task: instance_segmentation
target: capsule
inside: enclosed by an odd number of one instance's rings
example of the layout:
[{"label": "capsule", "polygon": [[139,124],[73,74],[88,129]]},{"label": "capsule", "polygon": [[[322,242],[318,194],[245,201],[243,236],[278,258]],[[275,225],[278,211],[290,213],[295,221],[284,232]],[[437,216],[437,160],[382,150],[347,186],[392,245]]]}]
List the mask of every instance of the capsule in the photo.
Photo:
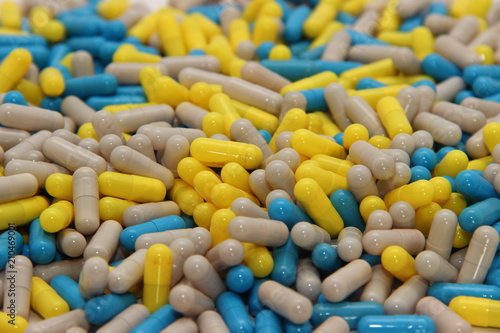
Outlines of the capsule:
[{"label": "capsule", "polygon": [[433,251],[428,250],[420,252],[415,259],[415,265],[416,269],[419,274],[430,282],[434,283],[439,282],[455,282],[458,275],[457,269],[446,260],[442,257]]},{"label": "capsule", "polygon": [[340,258],[346,262],[350,262],[356,259],[360,258],[363,251],[363,247],[361,241],[363,236],[361,232],[358,228],[354,227],[345,227],[339,234],[338,236],[337,251]]},{"label": "capsule", "polygon": [[144,278],[143,303],[148,309],[152,313],[164,305],[168,303],[169,290],[172,268],[172,253],[168,247],[162,244],[157,244],[150,247],[147,251],[144,266]]},{"label": "capsule", "polygon": [[393,245],[386,248],[382,253],[381,260],[383,267],[395,277],[401,281],[406,281],[412,277],[412,276],[417,275],[414,258],[403,248],[397,245]]},{"label": "capsule", "polygon": [[218,312],[208,310],[210,311],[205,311],[198,316],[197,321],[198,326],[201,333],[210,333],[212,332],[229,333],[230,331],[220,314]]},{"label": "capsule", "polygon": [[101,333],[110,333],[114,332],[131,330],[145,320],[150,314],[149,310],[142,304],[133,304],[121,312],[111,320],[104,325],[99,328],[96,332]]},{"label": "capsule", "polygon": [[360,287],[366,284],[370,279],[372,275],[372,269],[366,260],[359,259],[355,259],[332,274],[325,278],[322,284],[322,294],[331,302],[340,302],[342,301]]},{"label": "capsule", "polygon": [[84,236],[73,228],[67,228],[60,231],[57,235],[57,240],[56,238],[57,245],[57,249],[64,254],[69,257],[75,258],[80,257],[83,253],[87,245],[87,241]]},{"label": "capsule", "polygon": [[43,280],[41,278],[34,276],[32,279],[31,302],[31,305],[35,311],[39,313],[43,318],[49,318],[61,315],[70,311],[69,306],[66,301],[59,296],[54,289]]},{"label": "capsule", "polygon": [[472,333],[473,331],[472,326],[460,316],[439,300],[431,296],[423,297],[417,304],[415,312],[419,315],[424,315],[430,317],[435,322],[437,331],[442,332],[455,332]]},{"label": "capsule", "polygon": [[426,332],[435,332],[436,330],[435,324],[430,317],[419,315],[396,315],[392,316],[372,315],[367,315],[359,320],[357,327],[359,333],[367,333],[379,331],[390,332],[399,332],[411,330],[411,331]]},{"label": "capsule", "polygon": [[193,285],[195,287],[204,294],[211,298],[212,300],[216,300],[219,296],[226,291],[224,283],[208,260],[204,257],[200,255],[193,255],[186,259],[183,266],[184,275]]},{"label": "capsule", "polygon": [[103,258],[96,256],[86,259],[81,270],[79,280],[79,288],[80,292],[83,296],[87,298],[91,298],[102,294],[103,293],[107,283],[108,273],[108,264]]},{"label": "capsule", "polygon": [[115,172],[105,172],[98,176],[99,190],[102,194],[139,202],[154,202],[163,200],[166,194],[166,189],[164,184],[160,180],[142,176],[134,175],[128,175]]},{"label": "capsule", "polygon": [[72,327],[80,327],[87,330],[90,329],[90,325],[85,316],[85,311],[82,309],[76,309],[54,317],[53,317],[34,323],[30,323],[29,327],[24,332],[28,333],[59,332],[64,332],[68,329]]},{"label": "capsule", "polygon": [[423,277],[418,275],[414,275],[403,283],[401,286],[391,293],[384,303],[384,308],[389,315],[405,314],[409,315],[415,313],[416,304],[420,299],[424,297],[429,286],[429,282]]},{"label": "capsule", "polygon": [[205,311],[214,310],[215,306],[213,301],[207,296],[202,293],[196,289],[190,286],[182,284],[180,284],[171,289],[169,299],[170,297],[169,303],[172,305],[173,309],[185,315],[194,317],[200,314]]},{"label": "capsule", "polygon": [[243,261],[244,255],[244,250],[242,244],[238,241],[234,239],[228,239],[213,247],[206,253],[206,257],[215,269],[215,270],[219,272],[228,268],[238,265]]},{"label": "capsule", "polygon": [[73,173],[73,199],[75,222],[75,226],[78,231],[85,235],[93,234],[98,229],[100,221],[99,218],[99,203],[98,180],[97,173],[92,169],[88,167],[81,167]]},{"label": "capsule", "polygon": [[500,328],[500,322],[498,314],[500,310],[500,302],[495,300],[466,296],[458,296],[450,302],[449,307],[456,313],[470,324],[474,326],[489,327],[493,327]]}]

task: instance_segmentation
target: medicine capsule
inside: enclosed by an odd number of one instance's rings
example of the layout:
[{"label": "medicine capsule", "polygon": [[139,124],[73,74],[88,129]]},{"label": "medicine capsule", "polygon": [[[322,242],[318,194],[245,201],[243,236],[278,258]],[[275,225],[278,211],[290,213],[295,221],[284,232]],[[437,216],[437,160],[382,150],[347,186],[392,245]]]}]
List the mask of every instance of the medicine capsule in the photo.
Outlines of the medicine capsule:
[{"label": "medicine capsule", "polygon": [[172,288],[169,298],[169,302],[175,310],[186,316],[190,316],[195,317],[202,313],[202,312],[215,309],[214,302],[210,298],[191,286],[182,284],[180,284]]},{"label": "medicine capsule", "polygon": [[170,279],[171,279],[172,263],[172,253],[168,247],[162,244],[156,244],[149,248],[146,253],[146,257],[144,265],[144,278],[143,303],[148,309],[152,313],[164,305],[168,303]]},{"label": "medicine capsule", "polygon": [[[365,260],[359,259],[355,259],[332,274],[325,278],[322,284],[322,294],[331,302],[341,302],[348,296],[354,292],[354,291],[368,282],[372,275],[372,268]],[[353,274],[354,270],[358,273]]]},{"label": "medicine capsule", "polygon": [[403,248],[411,254],[416,255],[424,249],[426,241],[424,236],[418,229],[394,229],[390,230],[372,230],[365,233],[362,240],[364,250],[369,254],[378,255],[382,254],[386,248],[395,245],[397,245]]},{"label": "medicine capsule", "polygon": [[361,318],[358,324],[358,333],[367,333],[374,332],[379,330],[399,332],[407,330],[413,330],[423,332],[435,332],[436,330],[435,324],[430,317],[419,315],[396,315],[392,316],[374,315],[369,315]]},{"label": "medicine capsule", "polygon": [[84,236],[73,228],[67,228],[60,231],[57,235],[57,249],[69,257],[74,257],[72,258],[80,257],[83,253],[87,245],[87,241]]},{"label": "medicine capsule", "polygon": [[458,270],[445,259],[438,254],[432,251],[426,250],[419,253],[415,259],[415,265],[418,273],[430,282],[434,283],[439,282],[455,282],[458,275]]},{"label": "medicine capsule", "polygon": [[429,282],[423,277],[418,275],[414,275],[406,281],[399,287],[391,293],[384,303],[384,308],[389,315],[404,314],[409,315],[415,313],[415,308],[418,301],[426,295],[426,292],[429,286]]},{"label": "medicine capsule", "polygon": [[10,52],[4,60],[0,66],[0,75],[2,83],[0,87],[0,92],[2,93],[7,92],[13,89],[25,74],[32,61],[32,57],[30,52],[25,49],[21,48],[17,48]]},{"label": "medicine capsule", "polygon": [[216,300],[220,295],[226,291],[224,283],[208,260],[208,259],[200,255],[193,255],[186,259],[183,266],[184,275],[193,285],[195,287],[204,294],[211,298],[212,300]]},{"label": "medicine capsule", "polygon": [[470,324],[475,326],[488,327],[500,327],[500,323],[497,315],[499,312],[499,301],[476,297],[464,296],[458,296],[450,302],[449,307],[456,313]]},{"label": "medicine capsule", "polygon": [[405,281],[411,278],[412,276],[417,275],[414,258],[403,248],[399,246],[394,245],[386,248],[382,253],[381,260],[383,267],[395,277],[401,281]]},{"label": "medicine capsule", "polygon": [[96,332],[101,333],[111,333],[113,332],[131,330],[145,320],[150,314],[149,310],[142,304],[133,304],[121,312],[111,320],[104,325],[99,328]]},{"label": "medicine capsule", "polygon": [[32,278],[31,297],[31,305],[35,311],[39,313],[43,318],[49,318],[57,316],[66,313],[70,311],[69,305],[58,295],[54,289],[43,280],[40,278],[35,276]]},{"label": "medicine capsule", "polygon": [[37,333],[65,331],[69,327],[80,327],[86,329],[90,329],[90,325],[85,316],[85,311],[82,309],[75,309],[75,310],[67,312],[63,314],[53,317],[34,323],[30,323],[29,328],[25,332]]},{"label": "medicine capsule", "polygon": [[98,177],[95,171],[88,167],[82,167],[73,172],[73,199],[75,222],[75,228],[80,232],[85,235],[93,234],[98,229],[100,221],[99,218],[99,202],[98,181]]},{"label": "medicine capsule", "polygon": [[240,216],[232,219],[228,227],[228,232],[231,237],[241,241],[254,243],[259,245],[274,246],[282,246],[288,238],[289,233],[286,224],[280,221],[266,219],[254,218]]},{"label": "medicine capsule", "polygon": [[144,202],[159,201],[163,200],[166,194],[166,189],[164,184],[159,180],[148,177],[133,175],[128,175],[115,172],[104,172],[98,176],[99,190],[102,194],[139,202]]}]

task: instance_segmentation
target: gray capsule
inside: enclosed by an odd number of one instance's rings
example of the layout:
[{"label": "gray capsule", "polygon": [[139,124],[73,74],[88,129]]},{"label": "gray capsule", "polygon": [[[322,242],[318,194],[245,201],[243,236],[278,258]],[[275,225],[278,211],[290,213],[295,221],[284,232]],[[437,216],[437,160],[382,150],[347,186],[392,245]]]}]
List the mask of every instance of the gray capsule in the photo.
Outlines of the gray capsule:
[{"label": "gray capsule", "polygon": [[0,106],[0,121],[4,126],[33,132],[43,130],[54,131],[64,127],[64,120],[61,113],[37,107],[20,105],[9,103],[5,103]]}]

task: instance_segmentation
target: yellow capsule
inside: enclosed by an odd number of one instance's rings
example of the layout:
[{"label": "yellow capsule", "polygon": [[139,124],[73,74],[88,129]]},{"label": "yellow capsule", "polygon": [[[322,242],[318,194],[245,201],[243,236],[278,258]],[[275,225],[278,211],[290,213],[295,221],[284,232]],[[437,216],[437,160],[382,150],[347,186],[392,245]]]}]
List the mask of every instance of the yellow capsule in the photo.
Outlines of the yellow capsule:
[{"label": "yellow capsule", "polygon": [[274,265],[274,261],[272,256],[267,247],[254,244],[250,243],[242,243],[245,251],[243,262],[252,272],[256,278],[262,278],[268,276],[272,272]]},{"label": "yellow capsule", "polygon": [[344,130],[343,141],[343,146],[348,150],[349,150],[352,144],[357,141],[368,141],[369,137],[369,133],[365,126],[361,124],[351,124]]},{"label": "yellow capsule", "polygon": [[183,56],[187,55],[187,51],[182,34],[180,26],[177,22],[175,15],[173,13],[166,11],[162,11],[158,17],[158,33],[162,48],[165,55],[170,56]]},{"label": "yellow capsule", "polygon": [[312,157],[311,160],[317,162],[321,168],[326,170],[331,171],[340,175],[346,177],[349,169],[355,164],[350,161],[329,156],[321,154],[319,154]]},{"label": "yellow capsule", "polygon": [[199,171],[195,176],[193,180],[193,187],[196,191],[204,199],[209,202],[212,202],[211,193],[214,186],[222,183],[221,179],[216,175],[212,172],[208,171]]},{"label": "yellow capsule", "polygon": [[191,86],[190,91],[190,101],[194,104],[198,106],[207,110],[209,109],[209,101],[212,95],[222,92],[222,87],[219,85],[214,85],[203,82],[197,82]]},{"label": "yellow capsule", "polygon": [[141,85],[147,98],[149,102],[156,102],[157,97],[156,88],[156,82],[158,78],[162,77],[162,73],[157,67],[153,66],[145,66],[140,72],[139,77]]},{"label": "yellow capsule", "polygon": [[381,31],[377,36],[378,39],[393,45],[407,47],[411,47],[412,45],[412,34],[411,32],[389,31]]},{"label": "yellow capsule", "polygon": [[449,304],[450,309],[451,309],[469,323],[474,326],[491,327],[500,328],[500,301],[487,298],[464,296],[458,296],[453,298]]},{"label": "yellow capsule", "polygon": [[51,205],[47,208],[42,211],[40,215],[40,224],[43,230],[47,231],[45,232],[55,233],[66,228],[73,222],[74,214],[74,209],[73,205],[70,201],[64,200],[59,200]]},{"label": "yellow capsule", "polygon": [[367,141],[372,145],[380,149],[387,149],[390,147],[391,141],[389,138],[381,135],[374,135]]},{"label": "yellow capsule", "polygon": [[214,22],[203,15],[199,13],[191,13],[190,17],[195,19],[200,27],[202,32],[205,36],[207,40],[209,40],[213,37],[221,34],[222,32],[221,28]]},{"label": "yellow capsule", "polygon": [[409,134],[413,134],[413,130],[411,125],[409,121],[403,108],[399,102],[395,97],[388,96],[381,98],[377,104],[376,110],[378,115],[390,138],[393,139],[397,134],[404,133]]},{"label": "yellow capsule", "polygon": [[405,201],[409,203],[416,209],[425,205],[429,204],[434,198],[434,187],[432,183],[426,180],[418,180],[418,181],[405,185],[393,190],[386,194],[384,200],[387,206],[390,207],[397,201]]},{"label": "yellow capsule", "polygon": [[230,130],[232,125],[234,121],[240,119],[241,117],[234,106],[230,98],[226,94],[222,93],[216,93],[210,98],[209,103],[209,107],[210,111],[219,113],[223,116],[224,120],[225,128],[225,133],[227,137],[231,138],[230,134]]},{"label": "yellow capsule", "polygon": [[172,78],[168,76],[162,76],[157,78],[154,85],[154,90],[155,102],[162,104],[167,104],[173,107],[175,107],[181,103],[189,100],[189,90],[184,86],[180,84]]},{"label": "yellow capsule", "polygon": [[397,11],[397,7],[399,3],[399,0],[389,0],[381,14],[381,16],[378,25],[378,31],[397,31],[401,23],[401,19]]},{"label": "yellow capsule", "polygon": [[229,208],[234,200],[242,197],[250,199],[253,202],[258,205],[260,205],[259,201],[256,197],[251,194],[233,186],[225,183],[221,183],[214,186],[212,189],[210,194],[213,204],[218,207],[225,208]]},{"label": "yellow capsule", "polygon": [[144,45],[154,32],[158,30],[160,37],[161,41],[162,27],[162,21],[166,19],[163,15],[160,21],[160,15],[156,12],[148,15],[144,17],[131,27],[127,32],[128,36],[132,36],[138,38]]},{"label": "yellow capsule", "polygon": [[45,320],[46,319],[54,317],[61,315],[70,311],[68,303],[60,296],[57,293],[50,285],[41,278],[36,276],[32,276],[31,294],[30,301],[32,309],[42,316]]},{"label": "yellow capsule", "polygon": [[467,166],[466,170],[475,170],[484,171],[489,164],[493,162],[493,157],[490,155],[484,157],[475,159],[474,160],[470,160]]},{"label": "yellow capsule", "polygon": [[446,178],[442,177],[434,177],[429,180],[434,187],[434,197],[433,201],[441,205],[442,204],[446,203],[450,198],[452,193],[452,187],[450,183]]},{"label": "yellow capsule", "polygon": [[31,28],[35,31],[39,29],[45,25],[52,19],[53,15],[48,7],[40,6],[36,6],[30,9],[29,18]]},{"label": "yellow capsule", "polygon": [[434,176],[445,176],[456,177],[457,174],[466,169],[469,162],[468,156],[459,149],[448,152],[443,158],[435,167],[433,172]]},{"label": "yellow capsule", "polygon": [[140,202],[154,202],[161,201],[165,198],[166,192],[165,185],[160,180],[152,178],[135,175],[131,175],[114,172],[104,172],[98,176],[99,191],[103,195]]},{"label": "yellow capsule", "polygon": [[249,181],[250,173],[246,170],[238,163],[227,163],[221,170],[221,178],[224,183],[231,185],[248,193],[253,193],[249,185]]},{"label": "yellow capsule", "polygon": [[453,247],[459,249],[466,247],[469,243],[473,233],[469,233],[463,230],[460,226],[461,225],[457,225],[453,241]]},{"label": "yellow capsule", "polygon": [[195,222],[197,226],[205,228],[209,230],[211,225],[211,221],[212,217],[217,210],[217,206],[216,208],[212,203],[206,202],[200,204],[196,206],[193,212],[193,219]]},{"label": "yellow capsule", "polygon": [[295,180],[298,181],[305,178],[310,178],[315,180],[320,186],[327,196],[331,195],[335,191],[341,189],[348,189],[347,178],[330,171],[322,169],[322,168],[309,163],[307,164],[302,163],[297,169],[295,173]]},{"label": "yellow capsule", "polygon": [[336,16],[342,1],[336,0],[321,0],[316,6],[304,23],[303,27],[303,31],[305,35],[309,38],[313,38],[319,35],[327,25],[329,22],[333,21]]},{"label": "yellow capsule", "polygon": [[297,108],[292,108],[286,113],[281,122],[280,122],[269,143],[270,148],[274,151],[276,151],[276,142],[277,136],[281,133],[285,131],[289,131],[293,132],[299,129],[304,129],[307,125],[307,116],[304,110]]},{"label": "yellow capsule", "polygon": [[297,182],[294,188],[294,194],[297,200],[315,223],[327,231],[332,237],[336,237],[344,227],[344,223],[341,217],[333,206],[326,194],[322,190],[318,182],[310,178],[304,178]]},{"label": "yellow capsule", "polygon": [[8,35],[12,35],[27,36],[30,34],[24,31],[10,28],[4,27],[0,27],[0,34]]},{"label": "yellow capsule", "polygon": [[263,157],[262,152],[257,146],[250,144],[229,141],[225,141],[207,138],[197,138],[191,143],[190,150],[191,156],[195,158],[207,166],[212,167],[222,167],[226,164],[232,162],[238,163],[246,169],[254,169],[259,167]]},{"label": "yellow capsule", "polygon": [[40,86],[30,81],[22,78],[14,89],[18,91],[23,94],[23,95],[28,102],[35,105],[36,106],[40,106],[41,102],[45,96],[44,95]]},{"label": "yellow capsule", "polygon": [[192,157],[187,157],[179,161],[177,169],[178,174],[180,178],[188,184],[192,186],[193,184],[194,178],[198,172],[203,171],[213,171],[209,168],[196,159]]},{"label": "yellow capsule", "polygon": [[407,76],[395,76],[381,77],[377,78],[377,81],[389,85],[395,85],[408,84],[410,85],[422,80],[428,80],[432,82],[436,82],[435,81],[431,76],[425,75],[411,75]]},{"label": "yellow capsule", "polygon": [[241,18],[237,18],[232,21],[229,25],[229,42],[233,50],[235,53],[237,49],[241,42],[246,41],[251,41],[251,36],[248,24],[245,20]]},{"label": "yellow capsule", "polygon": [[136,204],[132,201],[128,200],[111,197],[104,197],[99,200],[99,215],[101,220],[114,220],[120,223],[123,223],[122,216],[126,209]]},{"label": "yellow capsule", "polygon": [[478,46],[474,49],[475,53],[479,54],[481,57],[483,61],[483,65],[493,65],[494,63],[494,54],[495,52],[491,46],[482,44]]},{"label": "yellow capsule", "polygon": [[99,15],[108,20],[116,19],[122,15],[130,6],[129,0],[107,0],[98,3],[97,7],[97,11]]},{"label": "yellow capsule", "polygon": [[370,0],[366,1],[367,0],[350,0],[343,2],[341,6],[341,10],[355,16],[359,15],[363,10],[366,2],[367,3],[371,1]]},{"label": "yellow capsule", "polygon": [[139,51],[136,47],[131,44],[124,44],[119,46],[113,55],[113,62],[125,62],[152,63],[156,63],[160,61],[161,57],[157,55]]},{"label": "yellow capsule", "polygon": [[235,213],[228,209],[223,208],[216,211],[212,216],[209,230],[212,237],[212,247],[216,246],[227,239],[231,238],[228,231],[228,227],[231,220],[236,217]]},{"label": "yellow capsule", "polygon": [[483,129],[483,134],[484,142],[489,152],[491,153],[497,144],[500,143],[500,122],[491,122],[486,125]]},{"label": "yellow capsule", "polygon": [[468,14],[468,8],[470,0],[453,0],[451,4],[449,11],[450,11],[450,15],[460,18],[461,17]]},{"label": "yellow capsule", "polygon": [[313,49],[320,46],[327,44],[336,32],[341,30],[344,28],[343,24],[337,21],[333,21],[328,23],[326,27],[320,33],[312,42],[309,47],[309,49]]},{"label": "yellow capsule", "polygon": [[127,103],[125,104],[119,104],[109,105],[102,108],[102,110],[105,110],[111,113],[116,113],[116,112],[139,108],[150,106],[158,105],[158,103]]},{"label": "yellow capsule", "polygon": [[229,75],[240,77],[240,72],[237,71],[238,67],[241,66],[244,61],[236,56],[229,42],[225,36],[221,35],[219,36],[215,36],[210,42],[206,48],[206,54],[214,56],[219,59],[221,67],[220,71],[224,74]]},{"label": "yellow capsule", "polygon": [[378,210],[383,210],[388,211],[388,209],[385,203],[380,197],[372,195],[368,196],[367,196],[360,202],[359,209],[360,213],[364,221],[367,222],[370,215],[373,211]]},{"label": "yellow capsule", "polygon": [[54,173],[47,178],[45,182],[45,188],[48,194],[55,198],[60,199],[71,201],[73,200],[72,187],[73,177],[70,175],[59,173]]},{"label": "yellow capsule", "polygon": [[271,50],[269,54],[269,60],[290,60],[292,57],[292,53],[290,49],[285,45],[281,44],[276,44]]},{"label": "yellow capsule", "polygon": [[378,61],[345,71],[341,74],[340,78],[349,81],[352,86],[354,87],[360,79],[368,77],[370,78],[374,78],[386,76],[392,76],[396,74],[396,69],[393,62],[391,58],[387,58]]},{"label": "yellow capsule", "polygon": [[308,113],[307,116],[307,125],[305,129],[310,131],[316,134],[323,134],[323,122],[322,118],[317,114],[319,113]]},{"label": "yellow capsule", "polygon": [[256,19],[253,30],[252,39],[253,43],[257,46],[264,42],[271,42],[275,43],[278,41],[278,37],[280,28],[278,24],[278,19],[272,17],[264,16]]},{"label": "yellow capsule", "polygon": [[389,96],[396,97],[401,89],[408,85],[396,85],[394,86],[390,86],[378,88],[370,89],[365,89],[351,92],[350,96],[359,96],[363,98],[371,107],[375,109],[378,102],[382,97]]},{"label": "yellow capsule", "polygon": [[168,193],[170,198],[176,203],[177,203],[181,211],[188,215],[192,216],[194,210],[196,206],[204,202],[203,198],[198,194],[196,190],[187,183],[181,179],[175,179],[172,188],[170,188]]},{"label": "yellow capsule", "polygon": [[99,138],[93,127],[92,123],[88,122],[90,123],[85,123],[81,125],[78,129],[77,134],[81,139],[90,138],[94,139],[99,142]]},{"label": "yellow capsule", "polygon": [[65,87],[65,83],[64,78],[60,71],[53,67],[47,67],[42,70],[39,76],[39,82],[43,93],[50,97],[56,97],[61,95],[64,91]]},{"label": "yellow capsule", "polygon": [[327,116],[325,112],[320,111],[316,111],[312,113],[316,115],[321,119],[322,123],[322,134],[325,135],[330,136],[332,137],[341,132],[340,128],[332,121],[330,117]]},{"label": "yellow capsule", "polygon": [[180,25],[182,36],[183,36],[184,44],[186,47],[188,52],[194,50],[204,50],[207,44],[207,41],[200,26],[195,18],[187,17],[183,19]]},{"label": "yellow capsule", "polygon": [[331,156],[341,158],[345,157],[345,152],[344,148],[332,140],[314,133],[308,130],[304,129],[297,129],[293,134],[290,140],[291,144],[291,147],[301,154],[310,158],[318,154],[322,154]]},{"label": "yellow capsule", "polygon": [[422,60],[428,55],[434,52],[434,37],[432,33],[429,28],[422,26],[414,29],[411,34],[412,38],[412,42],[411,47],[418,58]]},{"label": "yellow capsule", "polygon": [[263,4],[258,12],[257,17],[268,16],[277,18],[281,18],[283,16],[283,12],[282,8],[278,3],[274,2],[267,2]]},{"label": "yellow capsule", "polygon": [[22,24],[22,14],[18,4],[13,1],[4,1],[0,7],[0,20],[2,27],[16,29],[20,29]]},{"label": "yellow capsule", "polygon": [[454,192],[450,194],[450,199],[442,205],[443,210],[444,209],[448,209],[452,211],[458,216],[462,210],[466,208],[467,204],[466,200],[463,196],[463,195],[459,193]]},{"label": "yellow capsule", "polygon": [[481,0],[477,1],[469,0],[466,12],[466,14],[469,14],[477,16],[482,18],[485,17],[491,7],[493,3],[493,0]]},{"label": "yellow capsule", "polygon": [[305,90],[317,88],[321,88],[325,87],[331,83],[334,83],[338,81],[338,78],[336,74],[330,71],[327,71],[296,81],[283,87],[280,92],[281,95],[284,95],[289,92],[294,91]]},{"label": "yellow capsule", "polygon": [[428,236],[429,232],[434,216],[436,212],[442,209],[440,205],[434,202],[430,203],[422,206],[415,210],[415,221],[414,228],[420,230],[426,238]]},{"label": "yellow capsule", "polygon": [[389,246],[382,252],[381,259],[382,266],[392,275],[401,281],[406,281],[413,276],[418,274],[415,267],[415,259],[403,248],[399,246]]},{"label": "yellow capsule", "polygon": [[169,295],[172,272],[173,258],[172,253],[169,247],[163,244],[154,244],[147,250],[144,264],[143,293],[142,303],[146,306],[151,313],[153,313],[161,307],[167,304]]},{"label": "yellow capsule", "polygon": [[204,116],[202,123],[202,129],[208,138],[216,134],[226,134],[226,128],[224,116],[222,114],[215,112],[211,112]]},{"label": "yellow capsule", "polygon": [[18,315],[14,316],[9,313],[4,312],[0,310],[0,331],[7,333],[21,333],[25,331],[28,326],[28,321],[24,318]]},{"label": "yellow capsule", "polygon": [[32,62],[32,57],[30,52],[22,48],[18,48],[11,51],[3,61],[0,66],[0,93],[5,93],[11,90],[18,85],[24,75],[27,71]]},{"label": "yellow capsule", "polygon": [[2,204],[0,204],[0,230],[6,230],[10,225],[17,226],[21,226],[30,222],[39,217],[43,210],[49,206],[48,200],[42,196],[33,196],[33,197],[17,200]]},{"label": "yellow capsule", "polygon": [[246,104],[233,99],[232,101],[233,105],[240,116],[248,120],[259,130],[265,130],[272,134],[277,130],[279,121],[277,117],[267,112],[257,108],[250,106]]}]

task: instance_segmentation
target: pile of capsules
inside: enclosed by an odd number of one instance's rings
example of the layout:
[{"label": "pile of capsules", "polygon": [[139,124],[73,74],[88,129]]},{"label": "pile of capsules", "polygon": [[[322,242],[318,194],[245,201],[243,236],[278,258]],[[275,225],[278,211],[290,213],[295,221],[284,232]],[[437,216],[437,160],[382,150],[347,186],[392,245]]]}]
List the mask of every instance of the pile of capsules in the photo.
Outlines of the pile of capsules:
[{"label": "pile of capsules", "polygon": [[0,162],[0,247],[1,333],[116,333],[331,332],[465,333],[500,326],[500,123],[500,64],[500,3],[489,0],[315,0],[303,1],[261,0],[212,3],[202,0],[177,0],[153,12],[141,1],[28,0],[21,2],[5,1],[0,4]]}]

